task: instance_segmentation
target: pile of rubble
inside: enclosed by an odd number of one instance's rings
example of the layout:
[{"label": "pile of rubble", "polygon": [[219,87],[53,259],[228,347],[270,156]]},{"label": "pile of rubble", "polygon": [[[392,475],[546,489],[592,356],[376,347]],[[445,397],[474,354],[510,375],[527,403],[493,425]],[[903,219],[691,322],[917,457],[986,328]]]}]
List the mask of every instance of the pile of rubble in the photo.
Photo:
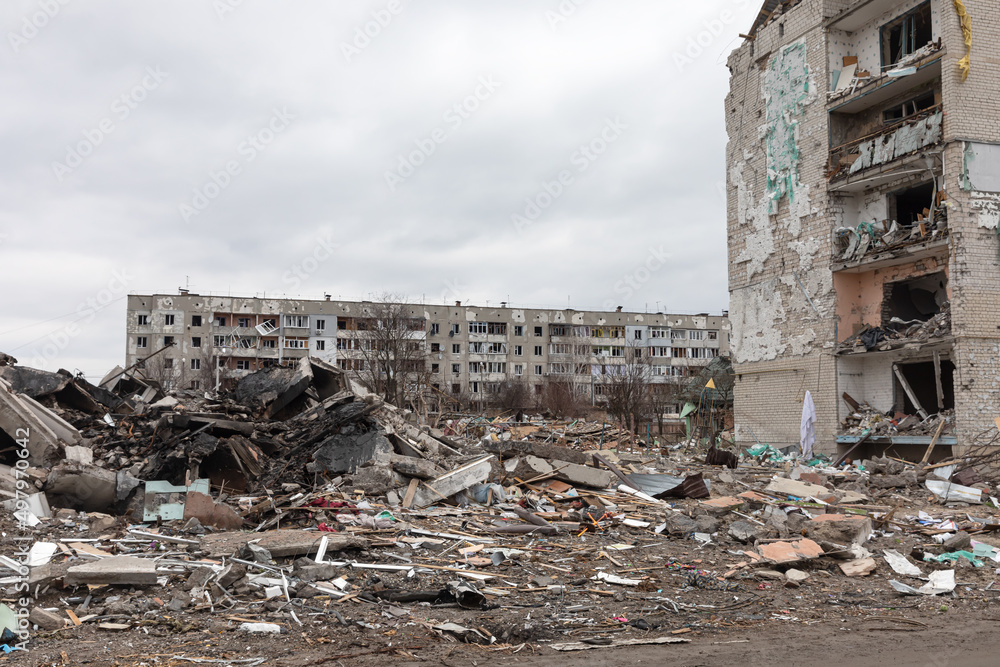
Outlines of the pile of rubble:
[{"label": "pile of rubble", "polygon": [[914,244],[938,241],[948,237],[948,209],[940,203],[932,209],[926,209],[917,222],[911,225],[902,225],[895,220],[878,223],[861,222],[856,228],[840,227],[835,230],[838,259],[845,262],[857,262],[870,255],[900,251]]},{"label": "pile of rubble", "polygon": [[[563,440],[490,427],[469,437],[414,424],[411,416],[356,387],[336,368],[308,359],[294,369],[270,369],[245,377],[230,396],[208,397],[186,392],[166,393],[131,370],[93,386],[71,376],[15,367],[0,368],[0,428],[28,448],[30,466],[0,469],[0,488],[13,512],[0,518],[0,533],[26,538],[22,555],[6,548],[0,561],[8,649],[20,628],[32,635],[29,647],[50,665],[70,646],[76,660],[132,666],[154,651],[163,665],[196,661],[277,665],[288,652],[328,660],[375,654],[436,661],[461,642],[475,652],[572,651],[611,646],[690,642],[748,627],[842,615],[845,606],[891,618],[903,594],[917,602],[946,594],[957,604],[992,603],[990,560],[1000,563],[1000,514],[986,502],[996,489],[961,461],[919,466],[884,458],[834,467],[820,457],[806,464],[768,448],[768,456],[711,454],[737,467],[712,466],[699,450],[592,449],[592,426],[558,428]],[[855,593],[863,576],[868,594]]]},{"label": "pile of rubble", "polygon": [[950,304],[945,304],[941,311],[925,321],[917,320],[906,322],[894,317],[890,322],[890,326],[882,327],[867,327],[841,342],[839,346],[839,352],[864,352],[894,350],[915,343],[924,343],[934,339],[940,339],[951,334]]},{"label": "pile of rubble", "polygon": [[899,412],[888,414],[879,411],[866,403],[861,405],[844,419],[842,423],[843,432],[852,435],[891,436],[903,434],[912,435],[931,435],[937,432],[942,421],[946,423],[941,429],[941,435],[954,434],[954,410],[944,410],[936,414],[929,415],[927,419],[922,419],[917,415],[909,415]]}]

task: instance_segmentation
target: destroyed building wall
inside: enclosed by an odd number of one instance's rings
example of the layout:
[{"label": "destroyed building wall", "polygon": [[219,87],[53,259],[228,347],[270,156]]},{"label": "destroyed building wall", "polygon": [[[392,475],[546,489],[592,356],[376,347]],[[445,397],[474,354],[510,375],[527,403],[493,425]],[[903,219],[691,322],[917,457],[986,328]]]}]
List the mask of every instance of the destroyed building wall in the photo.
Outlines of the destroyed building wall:
[{"label": "destroyed building wall", "polygon": [[946,285],[946,293],[951,293],[950,282],[947,281],[948,267],[945,259],[929,257],[915,263],[855,272],[838,272],[834,274],[834,284],[838,295],[837,311],[839,338],[855,334],[862,330],[865,326],[876,327],[882,325],[884,304],[886,287],[899,282],[927,276],[943,274]]},{"label": "destroyed building wall", "polygon": [[990,215],[985,214],[1000,191],[1000,183],[991,176],[1000,170],[1000,153],[994,149],[1000,141],[1000,119],[997,115],[996,102],[1000,93],[1000,64],[996,59],[1000,22],[995,3],[979,0],[967,0],[964,5],[971,19],[971,54],[968,78],[964,80],[959,63],[967,54],[958,12],[949,11],[942,25],[947,51],[944,58],[943,90],[950,109],[945,124],[944,166],[949,199],[954,202],[949,211],[949,225],[952,229],[953,330],[956,341],[956,417],[959,444],[972,444],[976,436],[994,427],[993,420],[1000,412],[1000,279],[998,236]]},{"label": "destroyed building wall", "polygon": [[[599,402],[601,385],[614,369],[636,353],[651,362],[653,383],[679,382],[696,374],[717,356],[729,356],[730,332],[728,316],[533,309],[463,305],[403,304],[404,310],[415,324],[409,338],[423,350],[430,386],[452,396],[486,395],[498,391],[500,383],[510,379],[523,380],[539,395],[546,380],[572,383],[578,392]],[[222,297],[184,294],[176,295],[131,295],[127,313],[127,366],[143,360],[146,375],[159,370],[160,380],[185,388],[214,386],[216,365],[225,377],[236,378],[268,366],[289,364],[303,357],[320,358],[347,371],[359,371],[365,362],[364,346],[371,344],[366,322],[375,316],[379,305],[370,302]],[[170,335],[175,346],[151,359],[145,359],[164,345]]]},{"label": "destroyed building wall", "polygon": [[834,365],[826,355],[834,340],[835,318],[832,278],[827,266],[830,250],[827,197],[825,191],[825,164],[807,157],[825,148],[827,124],[822,92],[827,72],[822,2],[801,2],[757,30],[753,40],[748,40],[730,56],[731,90],[726,99],[728,182],[728,214],[732,341],[734,351],[736,440],[752,444],[757,437],[781,448],[797,443],[804,391],[810,389],[819,418],[817,425],[818,447],[832,441],[836,412]]},{"label": "destroyed building wall", "polygon": [[[793,394],[777,377],[802,372],[812,354],[832,354],[832,373],[816,391],[818,449],[832,449],[847,409],[842,392],[879,410],[911,404],[891,371],[893,364],[927,363],[934,353],[948,365],[943,388],[917,387],[917,393],[933,399],[928,412],[937,412],[944,393],[956,412],[947,437],[960,445],[990,427],[1000,395],[1000,369],[995,362],[1000,345],[997,221],[1000,217],[1000,123],[992,106],[1000,81],[1000,68],[990,55],[1000,34],[995,8],[985,2],[883,0],[835,2],[814,0],[759,19],[749,39],[730,56],[731,90],[727,100],[731,315],[737,380],[735,408],[738,440],[753,443],[749,428],[760,438],[780,445],[797,443],[798,410],[774,408]],[[767,105],[776,92],[787,101],[778,130],[794,121],[793,141],[783,143],[797,160],[798,177],[789,176],[788,161],[775,160]],[[804,46],[815,95],[789,95],[789,78],[775,77]],[[866,350],[850,337],[889,326],[890,341]],[[811,215],[799,216],[806,206],[781,208],[782,197],[807,186]],[[905,47],[887,37],[901,24],[915,36]],[[793,307],[794,288],[809,292],[815,308]],[[967,51],[960,15],[965,10],[971,19],[971,50]],[[900,323],[901,319],[922,322],[940,309],[926,327]],[[811,262],[808,282],[800,280],[805,260]]]}]

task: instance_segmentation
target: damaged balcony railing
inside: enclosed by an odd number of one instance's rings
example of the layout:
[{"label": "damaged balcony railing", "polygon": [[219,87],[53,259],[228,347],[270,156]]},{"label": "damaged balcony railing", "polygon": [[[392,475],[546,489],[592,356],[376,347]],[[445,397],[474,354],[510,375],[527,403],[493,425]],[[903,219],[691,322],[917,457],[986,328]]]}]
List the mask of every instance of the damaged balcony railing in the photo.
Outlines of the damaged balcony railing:
[{"label": "damaged balcony railing", "polygon": [[886,127],[878,132],[861,137],[831,149],[830,153],[828,177],[831,181],[842,179],[874,166],[883,165],[941,141],[943,110],[939,104],[914,114],[895,124]]},{"label": "damaged balcony railing", "polygon": [[939,195],[941,201],[932,210],[928,209],[927,218],[923,216],[911,225],[901,224],[897,221],[861,222],[855,228],[841,227],[834,230],[833,249],[833,262],[855,262],[900,254],[917,246],[926,245],[947,239],[949,235],[947,211],[942,191]]}]

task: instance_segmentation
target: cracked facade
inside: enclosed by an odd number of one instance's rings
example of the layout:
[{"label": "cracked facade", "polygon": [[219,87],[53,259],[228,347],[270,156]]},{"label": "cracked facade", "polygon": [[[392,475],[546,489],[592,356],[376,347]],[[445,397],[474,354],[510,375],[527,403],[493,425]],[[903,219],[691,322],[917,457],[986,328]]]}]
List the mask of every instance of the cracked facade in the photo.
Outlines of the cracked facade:
[{"label": "cracked facade", "polygon": [[[841,426],[855,410],[842,395],[891,416],[926,411],[950,416],[940,446],[970,444],[1000,416],[1000,118],[995,105],[1000,86],[1000,62],[993,55],[1000,36],[1000,19],[995,4],[984,0],[766,0],[745,42],[729,56],[730,91],[726,99],[730,308],[735,384],[736,439],[740,444],[767,442],[780,448],[798,444],[803,394],[809,389],[817,409],[817,450],[831,453],[851,447],[861,436]],[[925,449],[932,436],[900,432],[868,441],[894,448],[898,456]],[[962,30],[961,12],[971,17],[971,34]]]},{"label": "cracked facade", "polygon": [[[522,379],[538,394],[545,379],[573,384],[577,392],[602,403],[604,382],[622,365],[638,358],[648,361],[654,386],[680,382],[700,372],[715,356],[729,356],[730,327],[727,315],[700,315],[482,307],[458,304],[452,305],[406,304],[414,344],[424,353],[429,385],[453,396],[486,396],[499,391],[499,383],[509,379]],[[371,302],[226,297],[185,293],[177,295],[129,295],[126,332],[126,366],[145,360],[144,374],[175,388],[210,389],[218,366],[221,378],[237,378],[264,367],[294,363],[304,356],[316,357],[350,371],[363,371],[367,324],[379,307]],[[169,343],[170,347],[148,359]]]}]

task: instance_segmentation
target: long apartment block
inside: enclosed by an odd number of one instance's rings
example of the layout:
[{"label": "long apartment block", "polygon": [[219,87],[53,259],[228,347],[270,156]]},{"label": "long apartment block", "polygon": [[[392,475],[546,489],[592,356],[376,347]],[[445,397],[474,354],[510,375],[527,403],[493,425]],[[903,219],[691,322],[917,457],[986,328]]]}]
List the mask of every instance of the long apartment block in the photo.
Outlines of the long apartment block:
[{"label": "long apartment block", "polygon": [[[404,304],[410,318],[411,339],[423,349],[430,385],[452,395],[493,393],[505,379],[522,379],[540,392],[545,379],[568,381],[600,397],[602,382],[624,364],[640,359],[649,366],[653,383],[665,383],[695,374],[715,357],[729,355],[729,324],[727,315],[688,315],[485,307],[458,304],[450,305]],[[177,388],[207,388],[217,370],[221,377],[235,378],[272,365],[286,365],[306,356],[319,358],[349,371],[363,371],[367,331],[382,304],[352,301],[243,298],[183,293],[176,295],[129,295],[127,312],[126,365],[140,363],[159,380]]]},{"label": "long apartment block", "polygon": [[804,393],[810,390],[817,413],[818,450],[848,449],[863,439],[901,455],[924,451],[935,437],[928,432],[900,432],[869,437],[846,427],[860,402],[893,419],[897,415],[955,414],[935,442],[940,453],[952,445],[972,445],[993,429],[1000,397],[1000,280],[997,224],[1000,219],[1000,122],[996,101],[1000,84],[995,48],[1000,40],[1000,14],[993,0],[767,0],[743,42],[729,57],[730,91],[726,98],[730,312],[733,328],[736,436],[741,443],[767,442],[779,447],[798,444]]}]

